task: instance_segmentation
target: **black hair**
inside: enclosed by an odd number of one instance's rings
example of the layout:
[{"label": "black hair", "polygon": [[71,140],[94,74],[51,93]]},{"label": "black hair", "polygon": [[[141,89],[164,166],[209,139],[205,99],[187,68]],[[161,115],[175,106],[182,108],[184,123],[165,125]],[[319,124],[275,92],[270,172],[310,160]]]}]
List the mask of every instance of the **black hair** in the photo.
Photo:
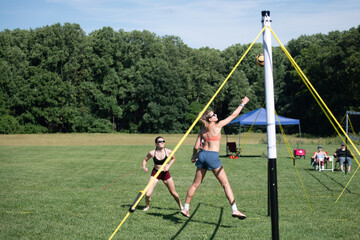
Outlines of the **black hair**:
[{"label": "black hair", "polygon": [[156,144],[159,138],[163,138],[164,139],[163,137],[159,136],[155,138],[155,142]]}]

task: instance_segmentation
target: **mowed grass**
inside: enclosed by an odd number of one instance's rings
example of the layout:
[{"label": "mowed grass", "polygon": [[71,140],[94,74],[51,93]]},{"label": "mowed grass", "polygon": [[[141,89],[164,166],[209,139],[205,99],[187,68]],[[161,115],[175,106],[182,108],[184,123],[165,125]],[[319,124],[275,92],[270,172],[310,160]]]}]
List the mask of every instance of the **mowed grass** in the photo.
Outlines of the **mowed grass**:
[{"label": "mowed grass", "polygon": [[[108,145],[100,144],[92,144],[86,145],[86,141],[74,146],[61,142],[59,135],[46,135],[52,144],[38,144],[42,146],[1,144],[0,149],[0,239],[108,239],[124,218],[139,191],[145,188],[150,174],[142,172],[142,161],[148,151],[154,149],[153,136],[127,135],[125,141],[139,143],[129,145],[123,144],[111,145],[112,140],[108,139]],[[151,209],[147,212],[142,211],[145,204],[143,199],[135,212],[128,217],[113,239],[271,239],[271,219],[268,215],[267,200],[267,171],[266,144],[245,144],[241,158],[232,160],[225,156],[225,145],[221,148],[220,156],[234,192],[239,209],[249,217],[242,221],[231,217],[231,209],[222,189],[212,173],[208,172],[202,184],[196,193],[191,204],[191,218],[187,219],[182,216],[176,204],[163,183],[159,182],[152,196]],[[337,203],[335,202],[349,181],[357,167],[357,163],[353,160],[353,172],[346,174],[336,171],[315,172],[310,165],[310,156],[318,144],[303,144],[308,153],[305,159],[296,159],[296,166],[311,205],[311,211],[295,168],[283,143],[277,150],[277,165],[280,239],[360,239],[360,183],[358,173],[354,177]],[[190,161],[192,150],[191,140],[176,151],[176,162],[170,170],[175,182],[176,189],[184,203],[187,190],[194,179],[195,167]],[[174,148],[177,140],[182,136],[168,136],[164,134],[166,140],[175,138],[166,142],[168,148]],[[323,150],[332,152],[339,146],[326,144]],[[147,168],[152,169],[152,162],[148,162]],[[102,143],[105,136],[99,135]]]}]

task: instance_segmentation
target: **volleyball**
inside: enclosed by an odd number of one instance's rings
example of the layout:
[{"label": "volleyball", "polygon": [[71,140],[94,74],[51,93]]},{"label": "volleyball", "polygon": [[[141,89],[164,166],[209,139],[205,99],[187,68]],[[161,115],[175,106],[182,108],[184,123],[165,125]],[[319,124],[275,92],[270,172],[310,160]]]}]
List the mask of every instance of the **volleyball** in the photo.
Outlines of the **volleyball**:
[{"label": "volleyball", "polygon": [[261,53],[257,55],[256,60],[257,65],[261,67],[264,67],[264,57],[263,53]]}]

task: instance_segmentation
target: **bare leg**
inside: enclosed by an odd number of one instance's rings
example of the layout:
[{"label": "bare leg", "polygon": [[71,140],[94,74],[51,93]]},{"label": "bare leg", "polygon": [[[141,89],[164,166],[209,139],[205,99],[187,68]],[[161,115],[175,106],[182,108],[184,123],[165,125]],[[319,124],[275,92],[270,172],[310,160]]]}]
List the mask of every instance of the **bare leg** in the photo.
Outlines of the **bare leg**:
[{"label": "bare leg", "polygon": [[224,189],[226,197],[227,197],[229,202],[232,207],[232,217],[238,218],[241,219],[241,220],[246,218],[246,216],[244,214],[237,210],[236,204],[235,203],[235,199],[230,185],[226,174],[222,166],[219,167],[219,168],[212,170],[213,173],[221,184]]},{"label": "bare leg", "polygon": [[[145,198],[146,206],[144,210],[145,211],[147,211],[148,210],[150,206],[149,207],[151,200],[151,196],[154,189],[158,181],[158,179],[155,179],[153,183],[149,188],[146,193]],[[153,176],[151,176],[148,183],[153,179]]]},{"label": "bare leg", "polygon": [[164,183],[175,200],[179,206],[180,210],[182,210],[182,206],[181,201],[178,194],[175,189],[175,185],[173,179],[171,178],[165,181],[164,182]]},{"label": "bare leg", "polygon": [[206,174],[207,170],[208,169],[197,168],[194,180],[188,191],[185,202],[184,208],[185,209],[181,210],[181,214],[189,218],[190,217],[189,210],[189,205],[197,189],[200,185],[202,182],[202,181]]},{"label": "bare leg", "polygon": [[221,184],[224,189],[226,197],[227,197],[230,204],[231,205],[235,203],[235,199],[230,185],[226,174],[222,166],[219,167],[219,168],[212,170],[213,173],[218,180]]},{"label": "bare leg", "polygon": [[194,180],[188,191],[185,202],[186,204],[190,204],[191,200],[197,189],[200,185],[202,182],[202,181],[206,174],[207,170],[208,169],[197,168]]}]

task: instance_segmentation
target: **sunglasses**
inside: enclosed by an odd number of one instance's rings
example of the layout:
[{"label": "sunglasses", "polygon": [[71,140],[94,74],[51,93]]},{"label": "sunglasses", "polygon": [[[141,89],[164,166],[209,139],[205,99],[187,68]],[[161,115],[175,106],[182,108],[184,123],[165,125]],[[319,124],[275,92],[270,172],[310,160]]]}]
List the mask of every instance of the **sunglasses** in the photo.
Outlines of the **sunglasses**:
[{"label": "sunglasses", "polygon": [[165,140],[161,141],[157,141],[158,145],[160,143],[165,143]]},{"label": "sunglasses", "polygon": [[213,118],[211,117],[217,116],[216,112],[215,114],[214,112],[208,119]]}]

